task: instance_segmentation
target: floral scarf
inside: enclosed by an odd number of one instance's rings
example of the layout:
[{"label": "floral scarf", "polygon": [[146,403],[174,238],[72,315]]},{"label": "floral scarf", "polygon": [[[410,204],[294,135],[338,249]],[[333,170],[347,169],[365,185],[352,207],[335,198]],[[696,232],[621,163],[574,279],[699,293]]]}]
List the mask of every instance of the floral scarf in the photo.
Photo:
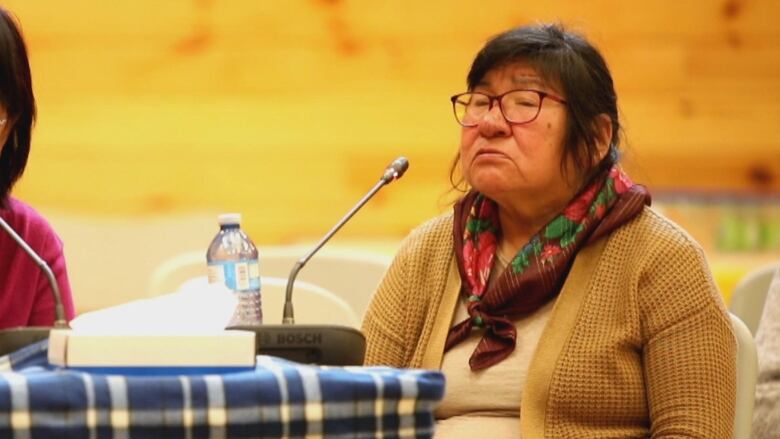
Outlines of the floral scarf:
[{"label": "floral scarf", "polygon": [[484,334],[468,362],[472,370],[481,370],[502,361],[515,349],[516,331],[514,320],[534,312],[558,294],[576,255],[580,249],[606,235],[639,214],[645,204],[650,205],[650,195],[643,186],[633,184],[626,174],[615,165],[595,178],[564,210],[537,233],[515,256],[489,290],[487,284],[495,257],[500,229],[497,204],[480,193],[471,191],[455,205],[454,222],[455,252],[462,282],[462,293],[467,300],[468,318],[450,329],[445,346],[445,352],[467,338],[473,328],[484,328]]}]

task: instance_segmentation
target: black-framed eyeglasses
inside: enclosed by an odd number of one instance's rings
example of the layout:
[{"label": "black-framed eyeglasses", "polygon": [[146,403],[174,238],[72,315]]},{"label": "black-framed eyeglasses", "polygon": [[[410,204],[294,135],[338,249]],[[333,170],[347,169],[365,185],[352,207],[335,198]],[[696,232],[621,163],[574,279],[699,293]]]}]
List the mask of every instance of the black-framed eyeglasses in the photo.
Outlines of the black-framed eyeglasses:
[{"label": "black-framed eyeglasses", "polygon": [[494,101],[498,103],[500,111],[507,122],[513,124],[525,124],[534,121],[540,113],[543,101],[547,98],[562,104],[567,104],[564,99],[542,91],[526,89],[517,89],[508,91],[500,95],[494,96],[478,92],[468,92],[455,95],[450,98],[456,120],[461,125],[465,127],[472,127],[477,126],[484,116],[492,109]]}]

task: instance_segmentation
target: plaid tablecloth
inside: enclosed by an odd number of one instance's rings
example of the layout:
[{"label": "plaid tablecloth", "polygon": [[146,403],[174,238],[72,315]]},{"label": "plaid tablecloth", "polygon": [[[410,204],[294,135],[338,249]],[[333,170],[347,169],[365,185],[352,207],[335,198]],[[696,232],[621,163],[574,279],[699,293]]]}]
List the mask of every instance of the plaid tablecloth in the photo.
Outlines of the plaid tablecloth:
[{"label": "plaid tablecloth", "polygon": [[50,367],[46,359],[47,342],[43,341],[0,359],[0,438],[223,438],[430,438],[434,427],[433,410],[444,394],[444,378],[439,372],[375,367],[331,367],[303,365],[272,357],[259,356],[255,371],[215,375],[145,376],[96,375]]}]

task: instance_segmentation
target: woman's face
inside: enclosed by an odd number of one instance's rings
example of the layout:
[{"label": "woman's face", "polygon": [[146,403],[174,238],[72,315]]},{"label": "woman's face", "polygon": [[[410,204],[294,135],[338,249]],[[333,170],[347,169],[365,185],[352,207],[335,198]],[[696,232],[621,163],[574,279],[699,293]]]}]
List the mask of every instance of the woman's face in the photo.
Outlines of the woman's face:
[{"label": "woman's face", "polygon": [[[518,195],[523,199],[533,196],[560,196],[561,190],[568,194],[577,183],[568,181],[562,173],[560,164],[563,153],[567,118],[565,105],[550,99],[544,99],[538,117],[532,122],[521,125],[511,125],[504,119],[497,104],[473,127],[462,127],[460,157],[464,177],[471,187],[497,201]],[[530,89],[543,91],[565,99],[560,91],[545,83],[535,69],[522,61],[491,69],[473,91],[494,95],[498,95],[514,89]],[[576,175],[572,171],[564,175]]]}]

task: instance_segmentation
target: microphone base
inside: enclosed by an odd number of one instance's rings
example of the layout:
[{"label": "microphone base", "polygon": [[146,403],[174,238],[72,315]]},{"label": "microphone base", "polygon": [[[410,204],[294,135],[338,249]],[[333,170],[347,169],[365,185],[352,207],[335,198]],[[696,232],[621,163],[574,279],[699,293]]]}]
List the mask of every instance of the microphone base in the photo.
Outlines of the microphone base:
[{"label": "microphone base", "polygon": [[255,332],[256,354],[275,356],[299,363],[340,366],[358,366],[363,364],[365,352],[365,338],[360,331],[352,327],[335,325],[287,324],[270,324],[268,325],[243,325],[231,326],[225,329],[250,331]]},{"label": "microphone base", "polygon": [[14,328],[0,330],[0,356],[7,355],[29,345],[42,340],[47,339],[52,328],[50,327],[18,327]]}]

